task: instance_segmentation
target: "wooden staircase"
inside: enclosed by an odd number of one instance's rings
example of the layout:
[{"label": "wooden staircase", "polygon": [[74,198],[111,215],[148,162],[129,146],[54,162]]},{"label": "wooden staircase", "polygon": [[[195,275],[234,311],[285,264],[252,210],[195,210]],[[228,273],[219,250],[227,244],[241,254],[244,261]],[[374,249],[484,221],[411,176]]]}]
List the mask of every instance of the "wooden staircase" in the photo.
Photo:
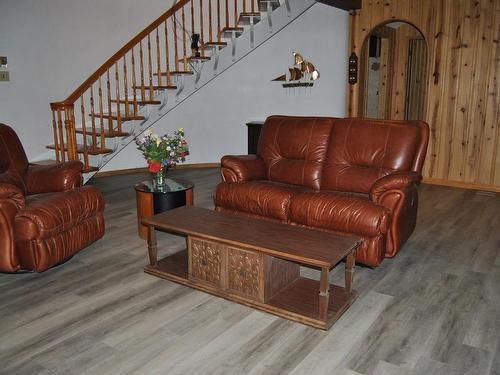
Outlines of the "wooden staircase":
[{"label": "wooden staircase", "polygon": [[[268,18],[269,30],[272,34],[271,13],[283,5],[290,9],[289,0],[254,0],[180,0],[113,55],[69,96],[63,101],[51,103],[54,143],[46,147],[55,150],[56,161],[81,160],[88,175],[86,180],[127,143],[151,125],[148,121],[153,110],[160,112],[169,99],[169,93],[178,101],[185,88],[185,79],[192,79],[198,82],[201,69],[195,67],[218,58],[219,51],[231,45],[234,64],[236,53],[236,39],[244,33],[250,33],[250,44],[254,48],[254,26],[264,18]],[[194,55],[195,49],[191,50],[191,38],[194,33],[200,35],[199,55]],[[216,64],[214,70],[217,75]]]}]

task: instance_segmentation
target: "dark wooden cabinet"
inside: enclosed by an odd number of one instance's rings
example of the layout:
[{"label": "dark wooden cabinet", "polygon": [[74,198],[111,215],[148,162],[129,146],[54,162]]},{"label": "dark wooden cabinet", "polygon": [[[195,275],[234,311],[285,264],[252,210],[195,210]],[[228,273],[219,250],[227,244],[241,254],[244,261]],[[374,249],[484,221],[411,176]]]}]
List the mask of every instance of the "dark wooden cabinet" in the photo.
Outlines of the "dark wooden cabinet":
[{"label": "dark wooden cabinet", "polygon": [[263,121],[251,121],[246,124],[246,125],[248,129],[248,154],[256,154],[257,152],[257,147],[261,129],[264,123]]}]

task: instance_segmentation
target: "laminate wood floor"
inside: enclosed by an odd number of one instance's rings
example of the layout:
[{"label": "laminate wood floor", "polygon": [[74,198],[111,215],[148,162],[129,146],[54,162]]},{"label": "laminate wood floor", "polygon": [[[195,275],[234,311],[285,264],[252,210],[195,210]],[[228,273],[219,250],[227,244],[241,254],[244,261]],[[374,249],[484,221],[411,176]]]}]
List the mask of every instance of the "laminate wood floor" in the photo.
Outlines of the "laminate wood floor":
[{"label": "laminate wood floor", "polygon": [[[353,284],[360,294],[357,300],[328,333],[295,323],[145,274],[142,269],[147,264],[146,243],[137,236],[134,184],[148,177],[144,174],[95,179],[92,183],[102,189],[106,200],[106,234],[104,238],[78,254],[67,263],[41,274],[0,274],[0,374],[330,374],[347,375],[500,374],[500,194],[481,195],[473,191],[425,185],[420,187],[420,209],[416,231],[397,257],[386,261],[377,269],[357,267]],[[217,169],[173,171],[170,175],[195,181],[195,205],[213,208],[212,195],[219,178]],[[161,233],[159,239],[161,255],[179,250],[184,244],[184,239]],[[332,282],[342,281],[343,266],[332,272]]]}]

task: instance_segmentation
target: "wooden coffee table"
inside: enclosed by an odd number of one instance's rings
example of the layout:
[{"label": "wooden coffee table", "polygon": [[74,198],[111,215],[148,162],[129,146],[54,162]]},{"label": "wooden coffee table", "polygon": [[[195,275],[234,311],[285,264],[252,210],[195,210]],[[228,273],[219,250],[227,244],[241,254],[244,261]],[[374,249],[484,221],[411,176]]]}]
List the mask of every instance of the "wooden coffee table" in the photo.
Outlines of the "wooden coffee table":
[{"label": "wooden coffee table", "polygon": [[[143,224],[149,227],[148,246],[150,265],[145,267],[144,272],[188,286],[295,321],[326,330],[331,326],[354,301],[356,294],[352,289],[355,250],[361,242],[360,238],[336,235],[326,232],[250,218],[235,216],[197,207],[190,206],[177,208],[142,220]],[[155,229],[187,237],[187,249],[158,261]],[[329,285],[329,271],[338,263],[345,259],[345,286]],[[320,269],[320,282],[300,276],[300,265]]]}]

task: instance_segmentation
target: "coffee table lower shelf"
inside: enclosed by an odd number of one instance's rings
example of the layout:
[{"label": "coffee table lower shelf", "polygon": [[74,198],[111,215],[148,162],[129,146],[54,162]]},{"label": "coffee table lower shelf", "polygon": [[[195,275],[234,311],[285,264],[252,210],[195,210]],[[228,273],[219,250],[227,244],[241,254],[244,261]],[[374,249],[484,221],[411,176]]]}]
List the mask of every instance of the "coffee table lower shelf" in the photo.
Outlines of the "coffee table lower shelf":
[{"label": "coffee table lower shelf", "polygon": [[299,277],[280,291],[265,303],[243,297],[236,294],[195,281],[189,280],[188,269],[188,252],[184,250],[160,260],[154,265],[145,266],[144,271],[149,274],[184,285],[248,306],[282,317],[318,328],[326,330],[345,312],[354,301],[356,297],[356,291],[349,292],[343,287],[330,284],[329,291],[330,297],[328,303],[326,318],[320,318],[320,305],[319,298],[320,282],[309,278]]}]

